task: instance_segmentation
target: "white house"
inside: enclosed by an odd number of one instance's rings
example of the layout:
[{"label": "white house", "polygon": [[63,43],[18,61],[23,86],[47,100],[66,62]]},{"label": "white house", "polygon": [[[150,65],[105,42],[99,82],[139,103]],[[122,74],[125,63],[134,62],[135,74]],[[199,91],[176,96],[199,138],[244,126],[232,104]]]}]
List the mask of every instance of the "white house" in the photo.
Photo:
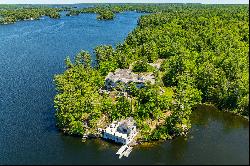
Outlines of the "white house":
[{"label": "white house", "polygon": [[135,123],[132,117],[129,118],[121,121],[120,122],[116,121],[115,121],[106,128],[103,132],[103,138],[105,139],[109,139],[114,141],[118,143],[127,144],[129,144],[133,139],[136,135],[137,134],[136,127]]}]

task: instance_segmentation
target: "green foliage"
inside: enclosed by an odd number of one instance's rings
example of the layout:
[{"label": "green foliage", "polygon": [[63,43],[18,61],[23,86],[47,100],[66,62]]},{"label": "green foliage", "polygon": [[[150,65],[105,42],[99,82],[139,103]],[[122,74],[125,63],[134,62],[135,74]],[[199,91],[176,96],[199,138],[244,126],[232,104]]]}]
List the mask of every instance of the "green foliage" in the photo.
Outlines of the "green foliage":
[{"label": "green foliage", "polygon": [[134,65],[133,64],[133,68],[132,71],[135,72],[147,72],[152,71],[153,67],[150,65],[148,63],[146,58],[142,58],[142,60],[140,60],[136,61]]},{"label": "green foliage", "polygon": [[[38,19],[42,16],[48,16],[51,18],[57,19],[60,18],[60,14],[59,12],[63,10],[59,8],[37,7],[14,7],[12,8],[0,9],[0,24],[4,24],[15,23],[16,21],[27,20]],[[1,17],[2,15],[2,19]]]},{"label": "green foliage", "polygon": [[101,74],[101,75],[106,76],[110,71],[114,71],[117,67],[118,65],[114,57],[114,51],[112,47],[113,46],[106,45],[108,46],[104,45],[103,46],[99,46],[95,48],[96,62],[97,63],[96,65],[99,70]]},{"label": "green foliage", "polygon": [[78,53],[75,58],[75,65],[82,65],[86,68],[89,68],[91,65],[91,56],[88,52],[84,51],[82,51]]},{"label": "green foliage", "polygon": [[68,55],[65,60],[66,69],[67,68],[72,68],[73,66],[73,65]]},{"label": "green foliage", "polygon": [[55,81],[57,88],[58,93],[55,97],[56,116],[57,120],[57,125],[66,132],[70,134],[78,134],[82,135],[84,130],[81,122],[86,121],[93,121],[99,118],[98,113],[100,116],[101,109],[101,105],[100,101],[104,99],[99,93],[99,88],[103,86],[103,79],[98,71],[94,69],[89,67],[88,63],[84,62],[87,61],[89,57],[89,54],[85,52],[80,52],[76,57],[75,64],[69,63],[71,67],[66,70],[63,74],[57,75],[55,77]]},{"label": "green foliage", "polygon": [[[111,46],[99,46],[95,48],[95,56],[96,60],[95,67],[91,67],[89,54],[83,51],[76,56],[74,64],[67,57],[65,61],[67,70],[62,74],[55,76],[58,93],[55,98],[56,115],[58,127],[70,134],[82,134],[86,131],[83,123],[87,123],[92,129],[96,129],[98,120],[105,116],[109,122],[113,120],[133,116],[141,133],[141,138],[146,140],[169,139],[175,136],[182,135],[191,127],[190,116],[194,107],[203,102],[212,102],[220,109],[230,111],[245,116],[249,116],[249,38],[248,5],[225,5],[175,4],[149,5],[127,4],[125,5],[103,5],[70,11],[68,15],[77,15],[81,13],[98,13],[102,11],[108,11],[114,13],[125,11],[149,12],[154,14],[145,15],[140,18],[137,26],[128,36],[123,44],[118,44],[114,50]],[[99,93],[99,89],[104,87],[105,76],[118,68],[129,68],[132,63],[134,72],[145,72],[152,71],[148,63],[155,62],[159,57],[164,59],[159,71],[155,70],[156,81],[154,85],[146,84],[144,88],[138,89],[134,83],[130,83],[128,87],[121,85],[115,89],[115,93],[120,94],[126,90],[130,96],[112,96]],[[156,124],[154,129],[151,122]],[[168,112],[172,113],[167,116]]]},{"label": "green foliage", "polygon": [[99,16],[98,14],[97,19],[102,20],[112,20],[115,16],[115,15],[112,11],[108,10],[102,10],[98,12]]},{"label": "green foliage", "polygon": [[158,55],[156,43],[152,41],[151,42],[145,43],[142,44],[142,47],[141,56],[143,56],[147,57],[148,61],[149,62],[151,63],[158,59]]},{"label": "green foliage", "polygon": [[131,111],[131,106],[129,101],[126,97],[122,96],[117,99],[117,103],[115,104],[111,114],[111,119],[114,120],[115,120],[131,116],[132,110]]},{"label": "green foliage", "polygon": [[82,122],[80,121],[72,121],[72,123],[71,121],[69,125],[70,131],[69,129],[69,134],[74,135],[83,135],[84,133],[84,129],[82,125]]}]

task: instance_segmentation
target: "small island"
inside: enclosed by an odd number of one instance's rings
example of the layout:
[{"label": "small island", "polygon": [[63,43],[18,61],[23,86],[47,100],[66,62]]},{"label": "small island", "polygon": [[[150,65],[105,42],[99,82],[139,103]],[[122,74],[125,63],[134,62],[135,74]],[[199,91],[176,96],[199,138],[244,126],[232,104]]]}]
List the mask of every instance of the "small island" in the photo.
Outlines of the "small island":
[{"label": "small island", "polygon": [[[138,26],[128,35],[123,44],[119,44],[114,48],[109,45],[102,45],[95,48],[93,57],[86,51],[82,51],[76,55],[73,61],[68,56],[65,60],[66,68],[64,73],[55,76],[55,82],[57,90],[55,101],[57,126],[66,134],[80,136],[84,138],[95,137],[104,137],[103,130],[112,124],[130,118],[135,121],[137,134],[134,139],[136,143],[148,141],[172,139],[177,136],[186,135],[191,126],[190,117],[193,109],[199,104],[213,104],[218,108],[239,115],[249,117],[249,64],[248,60],[249,50],[248,5],[210,5],[192,4],[158,5],[110,6],[109,9],[113,12],[117,12],[131,10],[141,12],[148,12],[152,14],[141,16],[138,22]],[[98,8],[85,8],[87,9],[71,10],[70,15],[74,13],[78,14],[92,11]],[[100,16],[100,19],[110,18]]]},{"label": "small island", "polygon": [[98,14],[97,19],[102,20],[110,20],[114,19],[115,15],[112,11],[107,10],[103,10],[103,11],[98,12],[99,16]]}]

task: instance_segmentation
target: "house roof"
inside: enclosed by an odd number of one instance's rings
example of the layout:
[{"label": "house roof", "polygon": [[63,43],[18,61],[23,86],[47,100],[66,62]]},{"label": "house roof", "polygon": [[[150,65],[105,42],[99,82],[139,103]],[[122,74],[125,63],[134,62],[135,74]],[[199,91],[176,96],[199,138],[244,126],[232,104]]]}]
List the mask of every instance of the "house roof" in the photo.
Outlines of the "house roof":
[{"label": "house roof", "polygon": [[120,124],[117,129],[117,131],[118,131],[125,134],[129,134],[133,126],[134,127],[135,126],[135,122],[133,118],[131,117],[128,118],[120,122]]},{"label": "house roof", "polygon": [[109,125],[105,130],[105,132],[111,134],[111,135],[115,135],[119,137],[126,138],[128,134],[130,134],[131,129],[135,126],[135,122],[133,118],[131,117],[128,118],[119,122],[115,122]]},{"label": "house roof", "polygon": [[115,72],[111,72],[106,76],[105,80],[110,80],[114,82],[123,81],[121,82],[127,83],[132,82],[143,83],[147,81],[151,81],[149,82],[154,83],[154,77],[151,73],[150,75],[139,76],[139,74],[134,73],[129,69],[116,69],[116,71]]}]

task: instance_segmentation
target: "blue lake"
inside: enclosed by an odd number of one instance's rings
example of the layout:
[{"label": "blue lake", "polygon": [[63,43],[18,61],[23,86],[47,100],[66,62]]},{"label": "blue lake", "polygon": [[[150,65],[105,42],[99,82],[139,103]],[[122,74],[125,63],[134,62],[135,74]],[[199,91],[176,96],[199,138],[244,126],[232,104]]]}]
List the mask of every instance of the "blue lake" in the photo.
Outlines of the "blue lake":
[{"label": "blue lake", "polygon": [[0,25],[0,164],[249,164],[249,122],[239,117],[233,116],[227,113],[223,113],[216,110],[204,108],[194,112],[193,119],[193,126],[187,138],[180,137],[173,140],[162,143],[158,143],[151,147],[141,146],[135,147],[129,157],[119,160],[115,153],[118,150],[119,146],[99,140],[92,140],[82,143],[80,138],[65,136],[56,129],[55,124],[53,101],[56,92],[53,82],[53,76],[64,71],[64,60],[66,56],[72,57],[82,49],[87,50],[91,53],[96,46],[104,44],[115,45],[123,42],[127,35],[136,27],[138,18],[143,14],[133,12],[119,13],[113,21],[98,21],[95,14],[84,14],[77,16],[68,17],[64,16],[59,19],[51,19],[45,16],[41,20],[31,21],[22,21],[15,24],[7,25]]}]

